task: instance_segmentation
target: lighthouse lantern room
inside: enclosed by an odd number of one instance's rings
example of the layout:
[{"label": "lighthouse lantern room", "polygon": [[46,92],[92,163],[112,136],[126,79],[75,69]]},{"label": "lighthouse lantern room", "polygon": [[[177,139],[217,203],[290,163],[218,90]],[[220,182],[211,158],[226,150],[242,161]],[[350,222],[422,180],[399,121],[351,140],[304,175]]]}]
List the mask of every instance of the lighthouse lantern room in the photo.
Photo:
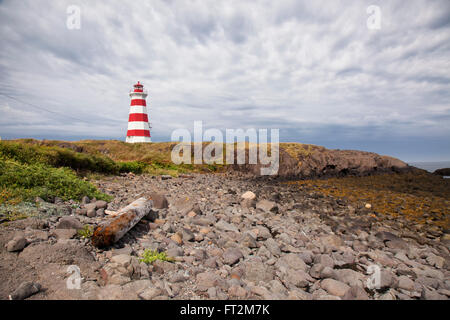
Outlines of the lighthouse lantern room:
[{"label": "lighthouse lantern room", "polygon": [[146,102],[147,92],[143,89],[143,85],[139,82],[134,85],[134,89],[129,93],[131,99],[130,110],[129,114],[128,127],[126,142],[131,143],[136,143],[151,142],[150,128],[149,123]]}]

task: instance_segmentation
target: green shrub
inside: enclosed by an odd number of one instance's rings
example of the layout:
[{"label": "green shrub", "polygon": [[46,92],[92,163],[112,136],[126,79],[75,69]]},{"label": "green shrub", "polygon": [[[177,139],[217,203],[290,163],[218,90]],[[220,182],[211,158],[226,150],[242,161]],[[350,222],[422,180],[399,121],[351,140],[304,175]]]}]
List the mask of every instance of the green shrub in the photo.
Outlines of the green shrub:
[{"label": "green shrub", "polygon": [[146,249],[141,256],[140,262],[144,262],[144,263],[148,264],[152,263],[157,260],[172,262],[174,261],[174,259],[170,257],[169,258],[165,252],[160,252],[159,254],[157,250]]},{"label": "green shrub", "polygon": [[143,173],[145,168],[146,168],[147,164],[141,162],[135,161],[131,161],[129,162],[117,162],[117,163],[119,167],[119,172],[124,173],[132,172],[136,174],[140,174]]},{"label": "green shrub", "polygon": [[88,182],[81,179],[69,168],[55,168],[41,163],[31,164],[22,163],[13,160],[5,159],[0,156],[0,188],[3,194],[8,194],[10,198],[18,197],[24,201],[31,200],[38,196],[45,200],[49,200],[56,196],[66,200],[72,199],[77,200],[81,199],[85,195],[108,201],[111,201],[111,196],[99,192],[96,187]]},{"label": "green shrub", "polygon": [[82,238],[91,238],[93,234],[93,227],[89,225],[85,225],[83,228],[83,229],[78,230],[78,235]]}]

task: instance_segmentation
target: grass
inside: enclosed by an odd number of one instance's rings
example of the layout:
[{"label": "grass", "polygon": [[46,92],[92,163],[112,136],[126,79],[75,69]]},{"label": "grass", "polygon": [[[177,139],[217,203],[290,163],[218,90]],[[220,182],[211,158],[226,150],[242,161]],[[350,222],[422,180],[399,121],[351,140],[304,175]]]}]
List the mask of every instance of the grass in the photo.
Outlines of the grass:
[{"label": "grass", "polygon": [[159,252],[156,250],[147,249],[142,253],[141,257],[140,262],[143,262],[147,264],[150,264],[157,260],[163,261],[174,262],[174,259],[170,257],[169,258],[165,252]]},{"label": "grass", "polygon": [[311,190],[325,195],[346,200],[361,208],[367,203],[371,204],[373,211],[385,215],[396,217],[404,217],[419,224],[428,223],[446,228],[450,227],[450,180],[423,172],[413,172],[398,174],[385,174],[362,177],[352,177],[334,178],[319,180],[305,180],[294,182],[302,188]]}]

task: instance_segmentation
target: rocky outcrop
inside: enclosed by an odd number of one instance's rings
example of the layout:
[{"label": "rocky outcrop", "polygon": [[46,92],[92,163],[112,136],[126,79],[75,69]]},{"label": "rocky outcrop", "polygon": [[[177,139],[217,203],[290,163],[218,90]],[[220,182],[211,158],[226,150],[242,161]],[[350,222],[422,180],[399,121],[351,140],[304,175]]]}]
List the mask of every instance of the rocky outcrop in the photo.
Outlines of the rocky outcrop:
[{"label": "rocky outcrop", "polygon": [[[376,173],[395,172],[400,172],[412,170],[412,167],[400,160],[389,156],[385,156],[370,152],[351,150],[332,150],[318,146],[308,145],[307,152],[302,152],[288,151],[281,143],[279,154],[279,165],[278,176],[282,177],[303,178],[325,177],[338,176],[354,175],[358,176]],[[230,170],[248,172],[260,176],[262,164],[255,164],[247,164],[239,165],[235,163],[231,166]],[[246,152],[246,163],[248,163],[248,149]],[[235,150],[235,160],[237,156],[237,152]]]},{"label": "rocky outcrop", "polygon": [[450,168],[441,168],[443,169],[438,169],[434,171],[434,174],[444,176],[450,176]]}]

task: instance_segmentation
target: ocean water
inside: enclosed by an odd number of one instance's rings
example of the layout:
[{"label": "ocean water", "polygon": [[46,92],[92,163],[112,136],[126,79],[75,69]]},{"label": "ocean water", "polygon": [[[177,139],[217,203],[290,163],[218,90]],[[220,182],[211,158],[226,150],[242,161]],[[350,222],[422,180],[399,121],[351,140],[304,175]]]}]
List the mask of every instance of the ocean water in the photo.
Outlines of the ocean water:
[{"label": "ocean water", "polygon": [[[442,161],[438,162],[412,162],[408,163],[409,165],[422,169],[426,170],[432,173],[433,172],[438,169],[445,168],[450,168],[450,161]],[[450,178],[449,176],[444,176],[444,178]]]}]

